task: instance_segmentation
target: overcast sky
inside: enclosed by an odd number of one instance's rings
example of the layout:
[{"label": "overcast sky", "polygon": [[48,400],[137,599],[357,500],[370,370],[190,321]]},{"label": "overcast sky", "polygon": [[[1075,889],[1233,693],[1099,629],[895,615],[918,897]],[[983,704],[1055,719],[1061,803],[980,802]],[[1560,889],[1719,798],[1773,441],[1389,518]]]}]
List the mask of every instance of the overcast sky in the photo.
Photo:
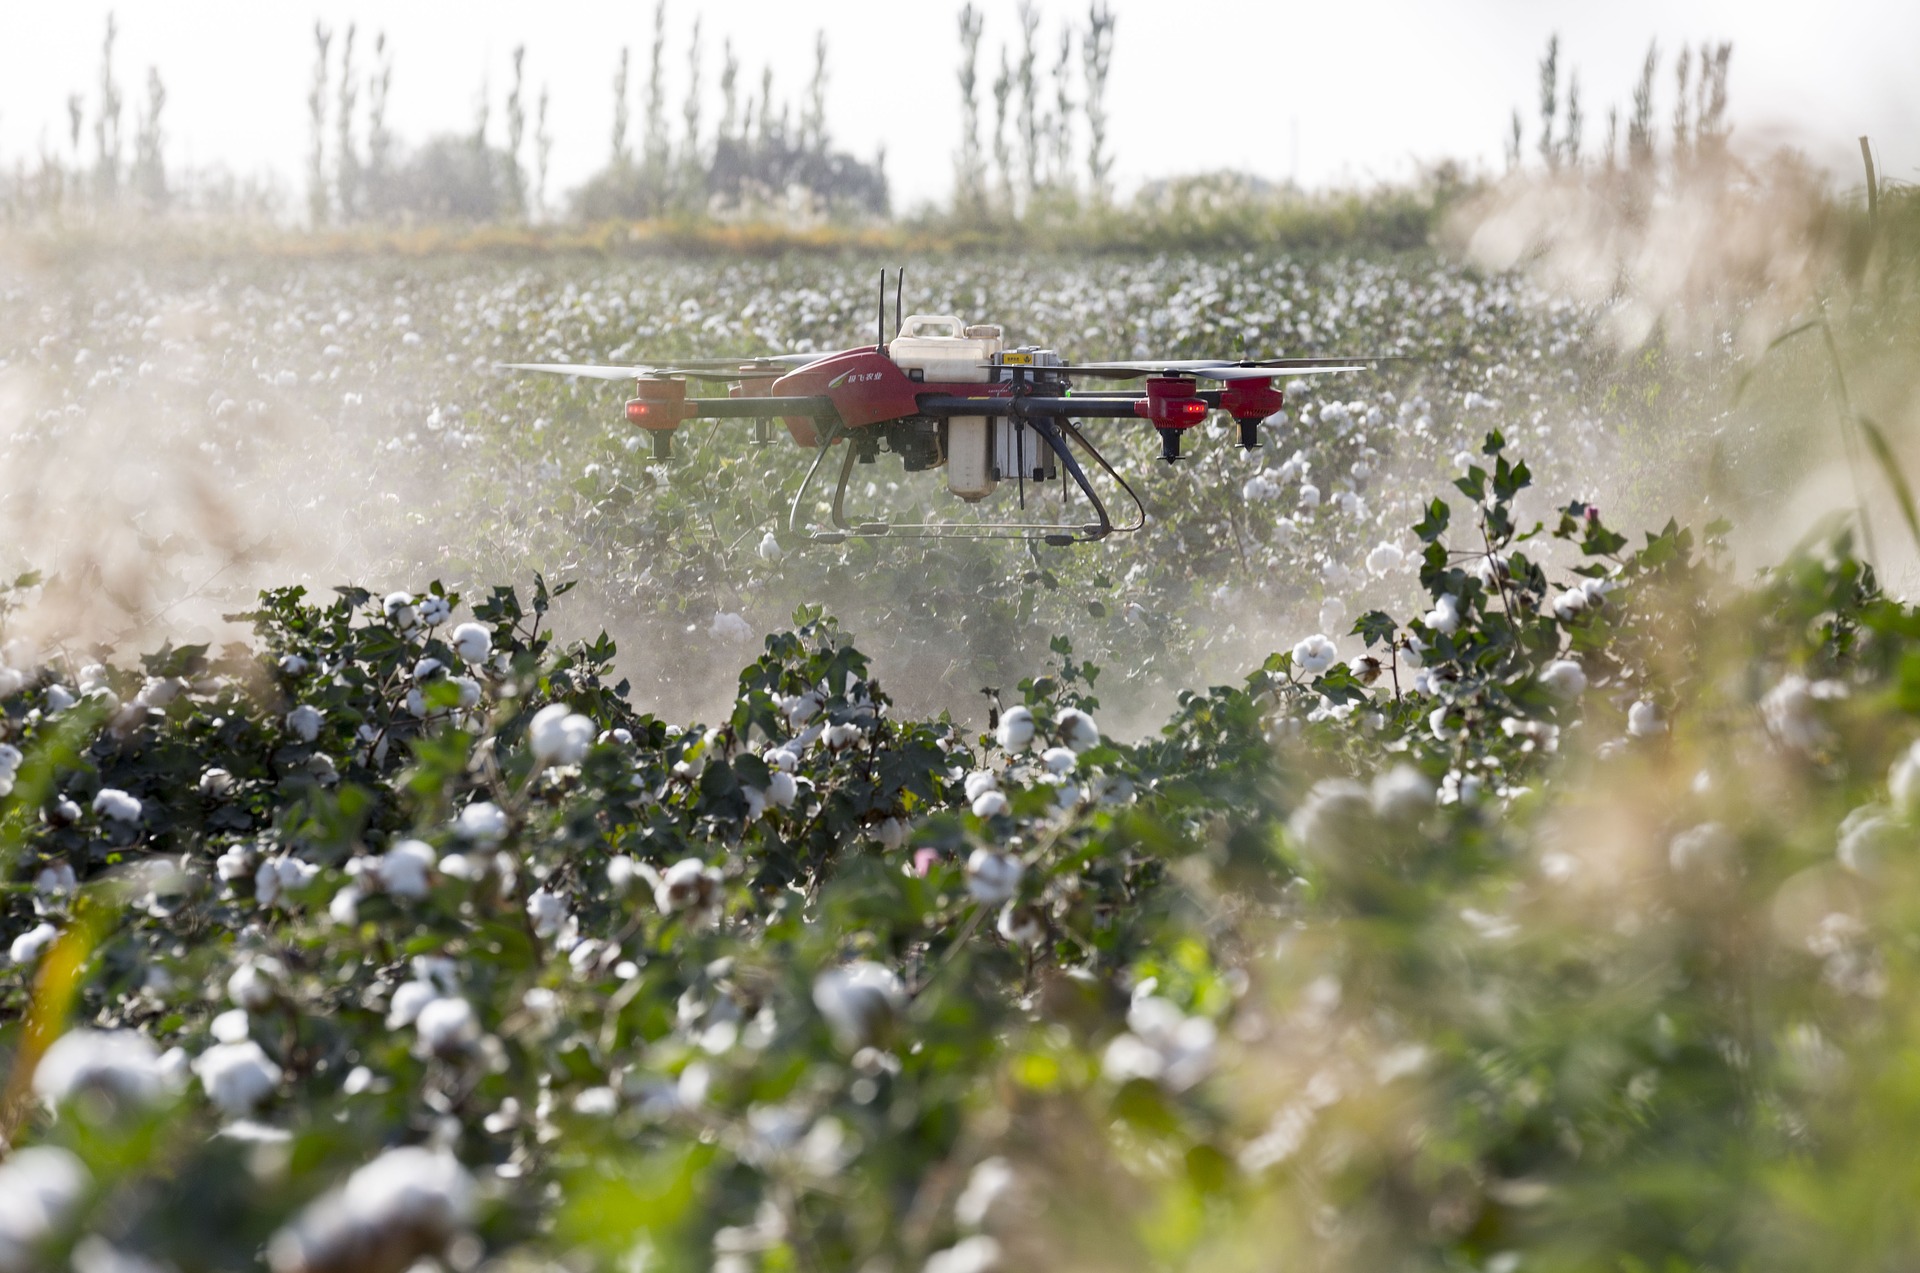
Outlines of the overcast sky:
[{"label": "overcast sky", "polygon": [[[1118,19],[1110,95],[1116,175],[1123,190],[1152,177],[1229,167],[1321,187],[1408,176],[1416,161],[1451,156],[1498,169],[1511,109],[1521,106],[1532,142],[1537,58],[1549,33],[1560,33],[1563,68],[1579,73],[1590,149],[1600,148],[1608,105],[1624,106],[1650,38],[1664,51],[1656,110],[1664,126],[1673,104],[1670,52],[1686,41],[1733,40],[1730,98],[1737,145],[1794,141],[1848,182],[1858,181],[1857,134],[1871,133],[1889,176],[1920,180],[1920,93],[1911,64],[1920,47],[1920,1],[1834,0],[1819,6],[1775,0],[1377,0],[1373,3],[1295,4],[1216,0],[1113,0]],[[406,140],[470,127],[483,77],[492,85],[497,140],[511,48],[524,42],[532,88],[550,88],[555,193],[576,184],[607,157],[614,67],[621,45],[633,47],[637,99],[652,29],[650,0],[461,0],[296,4],[275,0],[123,0],[116,65],[131,116],[151,65],[158,65],[169,95],[164,113],[170,162],[221,163],[244,174],[273,170],[297,192],[307,144],[305,97],[313,60],[311,23],[360,24],[363,67],[375,31],[385,30],[395,58],[390,124]],[[918,0],[736,0],[705,4],[668,0],[667,102],[676,127],[687,78],[685,40],[696,13],[704,23],[708,129],[716,118],[719,44],[730,35],[752,83],[765,63],[798,112],[818,28],[829,34],[828,125],[838,145],[867,157],[884,143],[898,207],[946,196],[958,137],[956,4]],[[10,161],[65,142],[68,95],[97,101],[98,47],[108,5],[0,0],[0,158]],[[990,81],[1001,41],[1015,33],[1014,0],[984,0],[983,81]],[[1060,22],[1085,23],[1085,4],[1041,0],[1043,49],[1054,47]]]}]

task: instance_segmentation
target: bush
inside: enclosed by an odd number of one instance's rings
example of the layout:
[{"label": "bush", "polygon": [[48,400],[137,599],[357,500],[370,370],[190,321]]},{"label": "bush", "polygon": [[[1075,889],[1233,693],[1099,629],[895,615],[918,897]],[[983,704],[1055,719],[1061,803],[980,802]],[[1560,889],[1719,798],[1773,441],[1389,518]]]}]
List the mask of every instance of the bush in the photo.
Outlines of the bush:
[{"label": "bush", "polygon": [[557,643],[545,623],[562,588],[495,589],[458,624],[454,594],[265,593],[249,648],[165,648],[135,668],[30,666],[5,674],[3,841],[12,857],[0,1042],[12,1060],[6,1125],[41,1202],[0,1231],[7,1268],[83,1246],[208,1267],[403,1269],[420,1257],[700,1266],[1260,1265],[1278,1242],[1333,1263],[1673,1267],[1804,1267],[1816,1249],[1879,1265],[1912,1258],[1911,1226],[1856,1223],[1906,1161],[1910,866],[1919,611],[1885,597],[1844,539],[1736,588],[1718,546],[1671,525],[1635,550],[1582,502],[1530,527],[1513,510],[1532,477],[1497,435],[1416,529],[1429,611],[1357,620],[1368,655],[1342,663],[1310,638],[1232,686],[1185,694],[1163,729],[1134,745],[1100,733],[1097,669],[1056,637],[1053,662],[977,733],[949,719],[902,720],[853,641],[816,608],[767,639],[722,721],[675,727],[631,707],[608,641]]}]

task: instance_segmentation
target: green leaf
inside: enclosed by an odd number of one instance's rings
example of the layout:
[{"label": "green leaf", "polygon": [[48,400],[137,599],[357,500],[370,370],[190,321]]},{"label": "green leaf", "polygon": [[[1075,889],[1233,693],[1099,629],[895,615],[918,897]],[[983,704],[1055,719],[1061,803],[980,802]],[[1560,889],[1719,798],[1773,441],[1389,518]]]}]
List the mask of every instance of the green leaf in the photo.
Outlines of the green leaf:
[{"label": "green leaf", "polygon": [[1431,543],[1448,528],[1450,520],[1450,508],[1444,501],[1436,497],[1429,505],[1425,517],[1412,528],[1422,541]]},{"label": "green leaf", "polygon": [[1373,610],[1364,614],[1357,619],[1350,634],[1362,636],[1369,647],[1392,640],[1397,626],[1394,620],[1383,611]]}]

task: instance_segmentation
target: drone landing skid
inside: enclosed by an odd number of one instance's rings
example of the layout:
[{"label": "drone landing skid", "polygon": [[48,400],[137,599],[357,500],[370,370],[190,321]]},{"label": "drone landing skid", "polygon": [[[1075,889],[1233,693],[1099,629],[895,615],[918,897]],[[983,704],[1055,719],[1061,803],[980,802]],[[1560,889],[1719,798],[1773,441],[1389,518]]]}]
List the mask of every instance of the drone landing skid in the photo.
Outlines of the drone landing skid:
[{"label": "drone landing skid", "polygon": [[[840,543],[850,538],[1039,539],[1056,546],[1096,541],[1114,533],[1134,533],[1145,525],[1145,509],[1132,487],[1070,421],[1035,418],[1026,423],[1044,438],[1060,460],[1062,468],[1089,501],[1098,519],[1091,523],[958,522],[896,523],[873,521],[850,523],[844,514],[844,501],[857,456],[850,445],[843,459],[832,503],[833,531],[801,526],[804,500],[831,447],[845,430],[836,423],[821,440],[816,456],[794,498],[789,517],[789,533],[815,543]],[[1123,490],[1135,508],[1136,517],[1128,524],[1116,525],[1067,443],[1072,441]]]}]

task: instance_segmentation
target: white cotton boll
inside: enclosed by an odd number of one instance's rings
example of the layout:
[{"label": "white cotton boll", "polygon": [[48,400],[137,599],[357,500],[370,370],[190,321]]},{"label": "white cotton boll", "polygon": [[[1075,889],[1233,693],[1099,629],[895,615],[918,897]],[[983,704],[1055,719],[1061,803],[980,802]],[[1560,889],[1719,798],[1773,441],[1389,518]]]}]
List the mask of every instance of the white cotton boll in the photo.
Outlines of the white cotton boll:
[{"label": "white cotton boll", "polygon": [[197,788],[202,796],[209,799],[220,799],[232,793],[235,783],[233,775],[224,768],[213,767],[206,770],[198,781]]},{"label": "white cotton boll", "polygon": [[431,1055],[447,1058],[463,1055],[480,1038],[480,1026],[472,1005],[464,998],[457,996],[443,996],[426,1003],[418,1012],[414,1025],[421,1049]]},{"label": "white cotton boll", "polygon": [[1479,457],[1470,451],[1464,450],[1456,452],[1452,459],[1453,466],[1457,472],[1464,475],[1479,463]]},{"label": "white cotton boll", "polygon": [[1371,790],[1371,801],[1376,814],[1384,820],[1406,822],[1420,818],[1435,807],[1436,787],[1420,770],[1409,764],[1403,763],[1375,776]]},{"label": "white cotton boll", "polygon": [[33,1093],[52,1107],[84,1092],[98,1092],[113,1100],[143,1105],[154,1104],[178,1091],[174,1074],[150,1039],[133,1030],[97,1030],[82,1028],[68,1031],[53,1042],[42,1055],[33,1073]]},{"label": "white cotton boll", "polygon": [[71,865],[64,861],[59,861],[45,867],[36,874],[32,886],[38,907],[39,899],[69,896],[77,891],[78,879]]},{"label": "white cotton boll", "polygon": [[1002,749],[1013,750],[1024,747],[1030,743],[1034,736],[1035,724],[1031,711],[1023,706],[1016,706],[1006,711],[1002,716],[996,732],[997,739]]},{"label": "white cotton boll", "polygon": [[13,777],[17,772],[24,760],[24,754],[16,747],[10,744],[0,743],[0,776]]},{"label": "white cotton boll", "polygon": [[162,678],[148,677],[136,698],[136,702],[141,703],[151,708],[163,710],[177,698],[184,684],[176,678]]},{"label": "white cotton boll", "polygon": [[445,672],[446,666],[441,660],[428,656],[417,660],[412,670],[412,677],[417,682],[429,682],[436,679]]},{"label": "white cotton boll", "polygon": [[1323,602],[1319,610],[1318,619],[1322,632],[1330,633],[1342,630],[1347,614],[1347,606],[1339,597],[1328,597]]},{"label": "white cotton boll", "polygon": [[780,544],[778,537],[773,531],[769,530],[764,535],[758,546],[757,553],[762,560],[771,563],[777,563],[784,557],[785,553]]},{"label": "white cotton boll", "polygon": [[278,662],[279,669],[288,676],[297,677],[305,674],[310,665],[309,660],[296,653],[290,653],[282,656]]},{"label": "white cotton boll", "polygon": [[450,643],[456,654],[467,663],[476,664],[484,662],[492,652],[491,645],[491,635],[488,629],[479,623],[467,622],[459,625],[452,631]]},{"label": "white cotton boll", "polygon": [[267,1262],[273,1273],[400,1273],[421,1258],[438,1254],[473,1217],[475,1189],[471,1176],[446,1151],[407,1147],[388,1151],[350,1176],[344,1187],[313,1201],[291,1224],[275,1232],[268,1245]]},{"label": "white cotton boll", "polygon": [[654,893],[655,906],[665,915],[685,913],[692,917],[702,917],[719,902],[724,878],[718,869],[697,858],[687,858],[675,863],[662,872]]},{"label": "white cotton boll", "polygon": [[996,774],[991,771],[982,770],[969,773],[965,778],[964,787],[966,798],[971,802],[981,795],[998,789],[998,779]]},{"label": "white cotton boll", "polygon": [[853,1052],[882,1040],[890,1024],[906,1005],[905,988],[893,970],[869,961],[857,961],[844,967],[827,970],[815,979],[811,997],[843,1051]]},{"label": "white cotton boll", "polygon": [[402,632],[409,631],[417,626],[418,621],[413,602],[413,595],[405,592],[396,592],[386,596],[382,602],[383,613],[391,625]]},{"label": "white cotton boll", "polygon": [[1657,735],[1665,730],[1665,723],[1661,720],[1657,707],[1650,700],[1639,700],[1631,706],[1628,713],[1628,731],[1631,736],[1638,738],[1645,738]]},{"label": "white cotton boll", "polygon": [[1579,589],[1569,589],[1556,595],[1551,602],[1551,608],[1556,618],[1563,622],[1569,622],[1588,608],[1589,600],[1585,592]]},{"label": "white cotton boll", "polygon": [[508,827],[506,814],[492,802],[480,801],[469,805],[460,812],[455,825],[456,831],[465,838],[483,844],[497,843],[505,837]]},{"label": "white cotton boll", "polygon": [[930,1255],[923,1266],[922,1273],[991,1273],[1004,1267],[1001,1244],[987,1234],[975,1234],[962,1240],[951,1247],[939,1250]]},{"label": "white cotton boll", "polygon": [[1042,753],[1042,762],[1051,773],[1061,775],[1071,772],[1077,764],[1077,756],[1069,747],[1052,747]]},{"label": "white cotton boll", "polygon": [[279,1087],[283,1075],[280,1067],[269,1058],[257,1042],[247,1041],[216,1044],[199,1055],[192,1064],[207,1097],[227,1116],[237,1118],[252,1115]]},{"label": "white cotton boll", "polygon": [[[72,1223],[92,1181],[82,1161],[68,1150],[46,1144],[19,1149],[0,1162],[0,1273],[24,1273],[57,1266],[42,1263],[43,1247]],[[110,1269],[86,1267],[92,1244],[101,1242],[96,1237],[83,1238],[74,1248],[72,1266],[76,1273],[124,1273],[120,1265]],[[125,1273],[146,1273],[145,1267]]]},{"label": "white cotton boll", "polygon": [[1308,509],[1317,508],[1321,502],[1321,493],[1318,487],[1310,483],[1303,483],[1300,488],[1298,500],[1300,506]]},{"label": "white cotton boll", "polygon": [[44,706],[46,714],[53,717],[72,707],[77,700],[64,686],[56,684],[48,687],[44,694]]},{"label": "white cotton boll", "polygon": [[1381,543],[1370,551],[1365,560],[1368,571],[1376,577],[1382,577],[1400,568],[1406,559],[1402,550],[1393,544]]},{"label": "white cotton boll", "polygon": [[1317,676],[1329,669],[1337,659],[1337,649],[1333,641],[1323,634],[1315,634],[1297,643],[1292,652],[1294,666],[1308,675]]},{"label": "white cotton boll", "polygon": [[15,967],[29,967],[37,964],[44,953],[58,938],[60,932],[50,923],[42,922],[14,939],[9,948],[9,959]]},{"label": "white cotton boll", "polygon": [[754,634],[752,626],[739,613],[716,611],[709,627],[709,635],[717,639],[736,643],[750,640]]},{"label": "white cotton boll", "polygon": [[1588,680],[1581,665],[1576,661],[1564,659],[1550,661],[1540,673],[1540,683],[1556,696],[1566,699],[1578,698],[1588,686]]},{"label": "white cotton boll", "polygon": [[322,712],[311,705],[303,704],[291,711],[286,718],[286,728],[302,743],[312,743],[317,740],[324,718]]},{"label": "white cotton boll", "polygon": [[618,1111],[619,1097],[612,1087],[602,1085],[585,1089],[574,1096],[571,1105],[574,1112],[585,1117],[598,1118],[609,1118]]},{"label": "white cotton boll", "polygon": [[818,691],[810,690],[793,698],[782,706],[791,727],[797,728],[804,725],[816,716],[823,705],[823,699]]},{"label": "white cotton boll", "polygon": [[855,745],[861,739],[861,730],[857,725],[846,723],[830,725],[824,732],[823,741],[830,751],[837,753]]},{"label": "white cotton boll", "polygon": [[771,775],[766,791],[767,798],[773,806],[783,809],[791,808],[797,798],[799,784],[792,773],[781,771],[774,771]]},{"label": "white cotton boll", "polygon": [[797,770],[800,758],[795,752],[784,746],[770,748],[762,753],[762,760],[773,771],[791,774]]},{"label": "white cotton boll", "polygon": [[434,595],[428,595],[422,599],[417,608],[418,617],[422,623],[429,627],[436,627],[446,622],[451,617],[451,605],[445,597]]},{"label": "white cotton boll", "polygon": [[535,759],[543,765],[574,765],[580,763],[593,743],[597,730],[590,718],[572,711],[566,704],[556,703],[543,708],[533,717],[528,734]]},{"label": "white cotton boll", "polygon": [[890,817],[875,825],[870,833],[887,850],[898,850],[907,842],[911,834],[910,829],[905,821],[897,817]]},{"label": "white cotton boll", "polygon": [[0,664],[0,702],[19,693],[25,686],[27,677],[20,671]]},{"label": "white cotton boll", "polygon": [[536,935],[544,938],[554,936],[561,929],[569,915],[569,909],[565,897],[542,887],[528,897],[525,908],[534,928]]},{"label": "white cotton boll", "polygon": [[391,998],[385,1023],[388,1029],[400,1029],[412,1024],[424,1008],[440,996],[440,989],[428,980],[414,980],[402,984],[396,988]]},{"label": "white cotton boll", "polygon": [[102,788],[92,802],[93,811],[107,820],[124,825],[136,824],[141,819],[142,803],[124,791],[114,788]]},{"label": "white cotton boll", "polygon": [[221,880],[230,883],[245,878],[253,872],[253,854],[245,845],[232,845],[219,855],[215,863],[216,873]]},{"label": "white cotton boll", "polygon": [[242,1008],[233,1008],[217,1015],[210,1024],[209,1033],[217,1043],[235,1043],[243,1041],[250,1036],[250,1020],[247,1011]]},{"label": "white cotton boll", "polygon": [[272,1006],[277,995],[276,979],[272,971],[255,962],[250,961],[240,965],[229,977],[226,987],[229,999],[241,1009],[250,1012],[261,1012]]},{"label": "white cotton boll", "polygon": [[359,917],[358,906],[364,895],[358,884],[350,883],[337,890],[329,902],[327,912],[330,921],[339,927],[351,927],[357,924]]},{"label": "white cotton boll", "polygon": [[1016,894],[1024,872],[1024,863],[1015,856],[983,847],[974,850],[967,861],[966,870],[969,894],[984,905],[997,906],[1009,900]]},{"label": "white cotton boll", "polygon": [[1450,635],[1457,631],[1460,620],[1458,599],[1451,594],[1442,594],[1436,601],[1435,607],[1425,615],[1426,626],[1433,630],[1442,634]]},{"label": "white cotton boll", "polygon": [[1588,579],[1583,581],[1580,587],[1590,607],[1597,607],[1603,604],[1608,593],[1612,591],[1615,585],[1611,581],[1603,579]]},{"label": "white cotton boll", "polygon": [[1011,807],[1005,795],[997,790],[990,789],[983,792],[971,801],[971,811],[977,817],[984,819],[1007,814]]},{"label": "white cotton boll", "polygon": [[377,870],[382,886],[392,895],[407,898],[425,897],[430,890],[430,874],[437,863],[437,857],[431,846],[420,840],[408,838],[396,843],[378,859]]},{"label": "white cotton boll", "polygon": [[78,685],[83,694],[110,688],[108,670],[103,664],[95,663],[83,666],[78,675]]},{"label": "white cotton boll", "polygon": [[1292,518],[1282,517],[1275,522],[1274,529],[1275,543],[1282,545],[1290,543],[1296,538],[1298,532],[1298,525]]},{"label": "white cotton boll", "polygon": [[454,687],[458,693],[457,707],[461,710],[471,710],[479,705],[483,696],[483,691],[479,682],[472,677],[464,676],[454,676],[448,678],[446,683]]},{"label": "white cotton boll", "polygon": [[1030,949],[1039,945],[1044,939],[1046,931],[1045,923],[1038,911],[1032,906],[1017,906],[1009,902],[1002,909],[996,924],[997,930],[1004,939],[1015,945]]},{"label": "white cotton boll", "polygon": [[757,822],[766,812],[768,805],[766,791],[751,787],[744,787],[741,792],[747,804],[745,821],[749,823]]},{"label": "white cotton boll", "polygon": [[1069,708],[1062,712],[1056,723],[1056,733],[1072,751],[1078,754],[1099,746],[1101,739],[1099,729],[1094,717],[1079,708]]},{"label": "white cotton boll", "polygon": [[1243,484],[1242,491],[1243,500],[1250,502],[1275,500],[1280,497],[1282,490],[1281,485],[1265,472],[1261,472],[1252,476]]}]

